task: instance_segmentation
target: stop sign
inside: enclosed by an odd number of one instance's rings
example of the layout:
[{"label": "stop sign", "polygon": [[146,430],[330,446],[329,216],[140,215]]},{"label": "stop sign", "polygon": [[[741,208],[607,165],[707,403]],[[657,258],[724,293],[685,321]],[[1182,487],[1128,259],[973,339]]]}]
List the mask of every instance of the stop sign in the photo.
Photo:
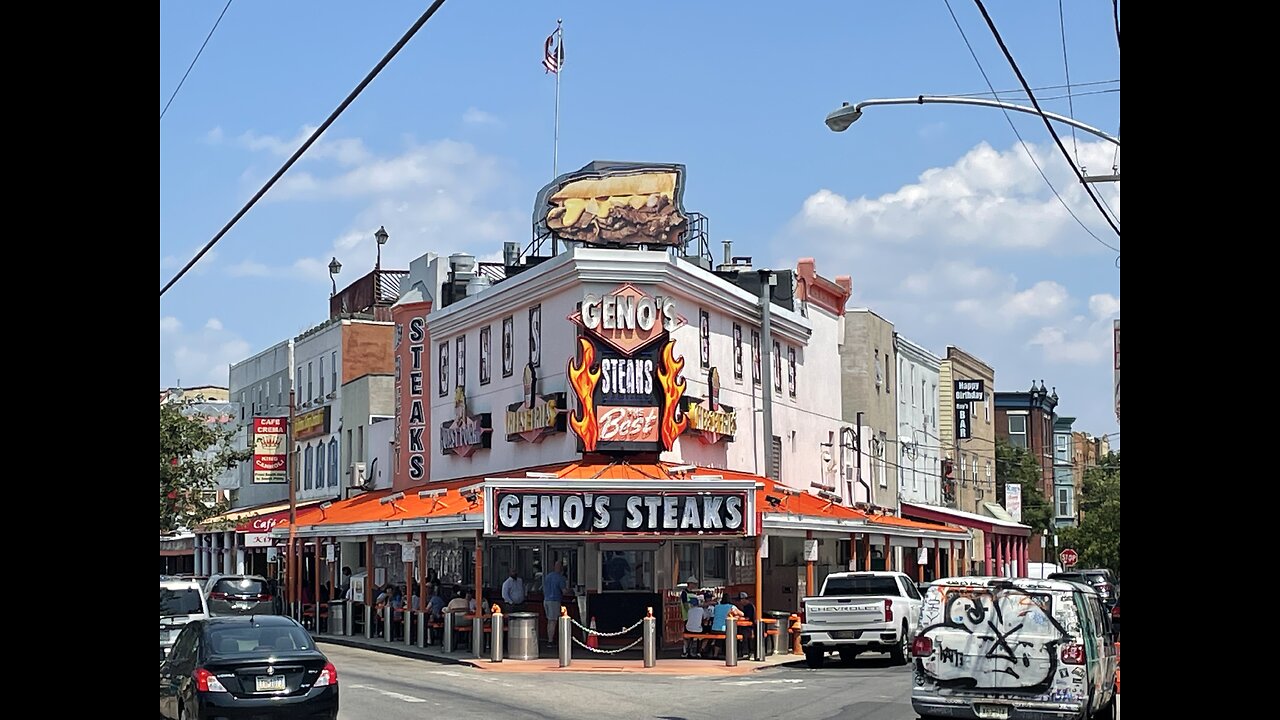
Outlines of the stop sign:
[{"label": "stop sign", "polygon": [[1078,561],[1078,557],[1077,553],[1074,549],[1068,548],[1061,551],[1060,558],[1064,566],[1068,568],[1075,566]]}]

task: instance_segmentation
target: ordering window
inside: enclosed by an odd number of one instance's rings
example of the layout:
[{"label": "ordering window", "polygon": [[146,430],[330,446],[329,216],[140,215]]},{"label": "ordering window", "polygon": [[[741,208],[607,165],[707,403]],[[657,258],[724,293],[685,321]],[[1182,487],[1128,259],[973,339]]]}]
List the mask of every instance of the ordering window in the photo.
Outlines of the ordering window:
[{"label": "ordering window", "polygon": [[601,570],[602,590],[606,592],[613,591],[645,591],[652,592],[654,588],[654,550],[602,550],[601,555]]},{"label": "ordering window", "polygon": [[676,558],[678,562],[676,582],[682,582],[691,576],[697,578],[702,587],[718,587],[726,584],[729,576],[728,561],[728,544],[721,543],[685,542],[676,544]]}]

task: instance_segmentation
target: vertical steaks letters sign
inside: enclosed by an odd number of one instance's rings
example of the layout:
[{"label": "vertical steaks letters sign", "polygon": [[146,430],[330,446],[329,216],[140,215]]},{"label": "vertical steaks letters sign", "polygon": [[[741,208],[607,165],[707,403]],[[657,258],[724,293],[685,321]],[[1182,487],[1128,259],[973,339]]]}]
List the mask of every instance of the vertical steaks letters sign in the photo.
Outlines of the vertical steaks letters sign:
[{"label": "vertical steaks letters sign", "polygon": [[495,532],[595,533],[628,534],[661,533],[665,535],[683,533],[740,535],[747,531],[745,516],[746,509],[745,496],[741,493],[591,493],[499,491],[496,495],[493,525]]},{"label": "vertical steaks letters sign", "polygon": [[677,314],[673,298],[649,296],[629,283],[604,296],[585,293],[579,310],[568,318],[583,328],[584,335],[578,338],[578,356],[569,362],[569,384],[578,402],[568,422],[579,438],[582,452],[658,452],[671,449],[677,436],[686,429],[689,421],[679,404],[686,385],[680,374],[685,360],[676,358],[670,333],[687,322]]},{"label": "vertical steaks letters sign", "polygon": [[423,398],[424,375],[423,368],[425,341],[425,317],[412,317],[409,322],[409,348],[410,360],[409,383],[410,413],[408,424],[408,438],[409,442],[408,471],[411,480],[419,481],[424,479],[426,471],[424,433],[426,428]]}]

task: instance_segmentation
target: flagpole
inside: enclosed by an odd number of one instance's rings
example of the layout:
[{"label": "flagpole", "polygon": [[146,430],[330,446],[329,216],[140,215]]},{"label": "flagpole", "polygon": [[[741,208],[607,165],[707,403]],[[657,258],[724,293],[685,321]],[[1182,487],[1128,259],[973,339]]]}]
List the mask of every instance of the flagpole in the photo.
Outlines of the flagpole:
[{"label": "flagpole", "polygon": [[[560,84],[560,76],[563,70],[563,64],[558,62],[559,66],[555,74],[555,100],[554,123],[553,162],[553,181],[558,175],[558,151]],[[558,59],[562,56],[561,50],[563,36],[562,19],[558,19],[556,32],[557,38],[556,53]],[[552,239],[552,253],[554,257],[558,252],[558,242],[553,234]]]}]

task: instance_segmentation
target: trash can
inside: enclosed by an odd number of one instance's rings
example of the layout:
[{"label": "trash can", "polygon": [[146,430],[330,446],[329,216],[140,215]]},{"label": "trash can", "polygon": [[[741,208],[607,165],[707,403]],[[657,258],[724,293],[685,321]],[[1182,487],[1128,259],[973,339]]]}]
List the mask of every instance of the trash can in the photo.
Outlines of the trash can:
[{"label": "trash can", "polygon": [[538,659],[538,614],[530,612],[517,612],[506,615],[506,621],[508,625],[507,651],[506,657],[516,660],[529,660]]},{"label": "trash can", "polygon": [[768,636],[767,641],[773,644],[766,649],[770,654],[779,655],[786,654],[786,650],[790,645],[790,613],[783,611],[768,611],[764,615],[778,622],[770,629],[776,629],[779,633],[775,636]]},{"label": "trash can", "polygon": [[335,602],[330,603],[328,610],[329,614],[328,627],[330,634],[339,635],[345,634],[345,616],[346,602]]}]

